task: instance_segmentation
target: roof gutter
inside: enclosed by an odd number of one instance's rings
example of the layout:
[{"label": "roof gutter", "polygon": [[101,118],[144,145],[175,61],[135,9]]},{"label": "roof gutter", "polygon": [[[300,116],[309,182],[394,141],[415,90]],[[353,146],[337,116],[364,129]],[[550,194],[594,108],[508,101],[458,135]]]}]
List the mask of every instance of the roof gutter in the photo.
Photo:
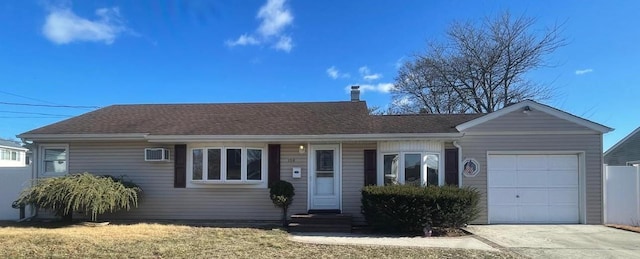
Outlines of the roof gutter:
[{"label": "roof gutter", "polygon": [[116,133],[112,134],[22,134],[17,136],[23,140],[36,141],[88,141],[86,140],[95,141],[103,141],[126,140],[144,140],[148,133]]},{"label": "roof gutter", "polygon": [[225,141],[243,142],[258,141],[298,142],[303,141],[333,141],[340,140],[363,141],[405,140],[423,139],[427,138],[432,139],[458,139],[464,135],[461,133],[401,133],[397,134],[338,134],[316,135],[150,135],[146,137],[149,142],[193,142],[198,141],[202,142]]},{"label": "roof gutter", "polygon": [[0,148],[12,149],[13,150],[28,151],[28,149],[23,147],[16,147],[12,146],[0,145]]},{"label": "roof gutter", "polygon": [[336,134],[314,135],[151,135],[147,133],[125,133],[123,134],[24,134],[17,136],[24,140],[35,141],[126,141],[139,140],[157,143],[190,142],[254,142],[275,141],[279,142],[338,141],[374,141],[397,140],[436,139],[449,140],[462,138],[463,133],[406,133],[384,134]]}]

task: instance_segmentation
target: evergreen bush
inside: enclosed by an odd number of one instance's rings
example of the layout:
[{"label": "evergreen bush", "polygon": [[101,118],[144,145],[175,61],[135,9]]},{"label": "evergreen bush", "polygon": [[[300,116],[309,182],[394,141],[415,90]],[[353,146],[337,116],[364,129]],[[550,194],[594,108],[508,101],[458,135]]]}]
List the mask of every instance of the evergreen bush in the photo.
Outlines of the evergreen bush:
[{"label": "evergreen bush", "polygon": [[400,233],[415,233],[422,232],[425,227],[434,227],[455,228],[463,226],[476,218],[478,214],[479,191],[469,188],[460,188],[453,186],[437,186],[423,187],[403,185],[394,185],[390,186],[367,186],[362,189],[362,212],[368,224],[377,230]]},{"label": "evergreen bush", "polygon": [[56,212],[56,215],[69,219],[73,212],[82,212],[86,215],[91,215],[91,220],[96,221],[98,215],[108,212],[112,212],[123,209],[129,210],[132,207],[137,207],[139,195],[142,190],[135,184],[110,176],[104,176],[94,175],[86,172],[79,174],[71,174],[66,176],[37,179],[35,185],[23,191],[15,203],[22,205],[32,204],[39,208],[51,209]]},{"label": "evergreen bush", "polygon": [[287,220],[286,220],[288,208],[293,202],[293,196],[295,195],[294,188],[292,184],[286,181],[281,180],[273,183],[270,187],[270,198],[275,206],[282,209],[282,221],[283,227],[287,227]]}]

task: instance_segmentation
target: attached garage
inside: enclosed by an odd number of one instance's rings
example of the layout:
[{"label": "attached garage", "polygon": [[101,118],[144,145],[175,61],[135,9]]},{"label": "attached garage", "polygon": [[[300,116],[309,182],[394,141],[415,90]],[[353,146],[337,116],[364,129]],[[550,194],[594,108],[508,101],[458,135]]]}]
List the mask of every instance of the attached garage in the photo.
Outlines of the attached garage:
[{"label": "attached garage", "polygon": [[476,161],[468,170],[461,162],[461,184],[479,190],[482,195],[479,202],[479,216],[471,224],[603,224],[602,183],[602,140],[603,134],[613,129],[573,115],[557,109],[531,101],[524,101],[456,126],[456,129],[464,135],[461,139],[453,143],[459,149],[461,161]]},{"label": "attached garage", "polygon": [[488,177],[488,211],[490,224],[507,223],[580,223],[580,183],[579,156],[575,154],[543,154],[490,154],[487,161]]}]

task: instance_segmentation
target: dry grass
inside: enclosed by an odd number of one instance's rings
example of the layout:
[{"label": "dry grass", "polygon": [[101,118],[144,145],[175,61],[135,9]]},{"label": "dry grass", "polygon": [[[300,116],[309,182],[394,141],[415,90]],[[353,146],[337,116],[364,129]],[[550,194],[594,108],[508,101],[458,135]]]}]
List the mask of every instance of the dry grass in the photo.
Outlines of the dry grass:
[{"label": "dry grass", "polygon": [[0,258],[208,258],[512,258],[512,254],[505,253],[470,250],[406,248],[372,246],[318,245],[297,243],[287,240],[288,234],[281,230],[269,230],[250,228],[223,228],[152,224],[136,224],[132,225],[112,225],[100,227],[92,227],[75,225],[69,226],[21,226],[17,225],[0,227]]}]

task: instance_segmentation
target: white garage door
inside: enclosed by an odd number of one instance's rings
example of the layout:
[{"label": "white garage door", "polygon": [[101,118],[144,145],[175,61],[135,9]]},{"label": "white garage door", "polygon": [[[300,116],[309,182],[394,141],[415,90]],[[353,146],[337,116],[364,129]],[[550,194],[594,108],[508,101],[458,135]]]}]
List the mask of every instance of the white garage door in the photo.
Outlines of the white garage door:
[{"label": "white garage door", "polygon": [[490,224],[505,223],[579,223],[579,180],[578,159],[577,155],[488,155],[488,190],[489,220]]}]

